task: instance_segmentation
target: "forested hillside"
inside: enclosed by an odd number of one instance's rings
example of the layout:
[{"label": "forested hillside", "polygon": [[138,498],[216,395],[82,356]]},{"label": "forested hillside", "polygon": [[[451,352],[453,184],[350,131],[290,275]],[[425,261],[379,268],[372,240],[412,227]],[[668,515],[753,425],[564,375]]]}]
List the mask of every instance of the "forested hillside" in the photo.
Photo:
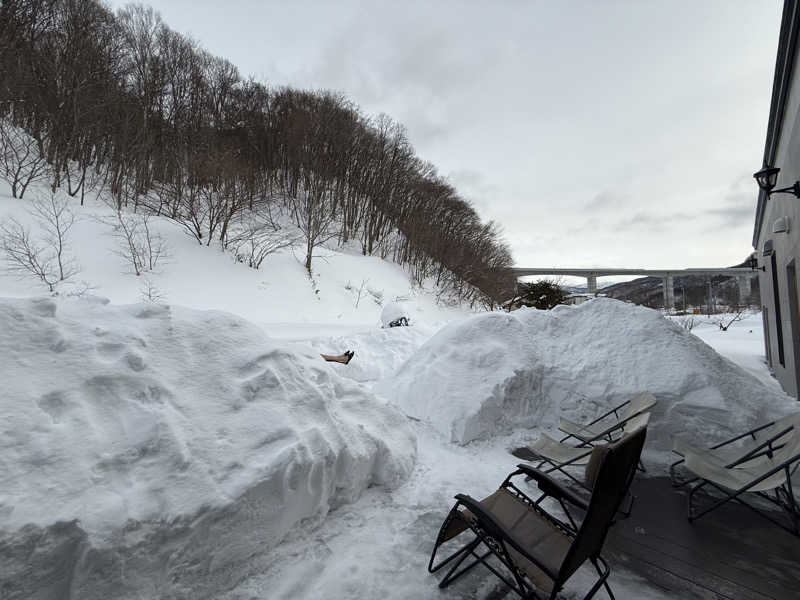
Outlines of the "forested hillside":
[{"label": "forested hillside", "polygon": [[406,267],[417,281],[433,276],[440,287],[461,300],[491,305],[513,293],[512,258],[494,222],[483,223],[473,208],[433,166],[416,155],[401,125],[385,115],[374,117],[363,114],[353,101],[332,92],[274,88],[241,76],[233,64],[204,50],[197,42],[170,29],[150,8],[132,5],[114,14],[94,0],[3,0],[0,13],[0,173],[10,182],[14,196],[23,198],[29,182],[41,180],[78,198],[102,189],[108,191],[117,209],[163,215],[181,224],[200,244],[219,244],[256,269],[265,252],[287,240],[281,226],[289,217],[303,235],[306,269],[310,272],[314,248],[322,244],[359,244],[362,254],[389,258]]}]

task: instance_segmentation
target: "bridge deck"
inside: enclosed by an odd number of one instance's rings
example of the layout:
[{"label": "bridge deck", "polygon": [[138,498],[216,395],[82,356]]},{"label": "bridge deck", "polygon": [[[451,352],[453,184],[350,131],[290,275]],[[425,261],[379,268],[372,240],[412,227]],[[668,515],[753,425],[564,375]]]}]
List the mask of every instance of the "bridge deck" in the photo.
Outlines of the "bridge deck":
[{"label": "bridge deck", "polygon": [[753,276],[757,273],[748,267],[734,267],[730,268],[709,268],[687,269],[642,269],[620,268],[566,268],[562,269],[554,268],[513,268],[512,270],[516,276],[549,275],[563,275],[583,277],[617,276],[621,275],[632,276],[647,276],[662,277],[671,276],[675,277],[705,275],[725,275],[729,276],[746,275]]}]

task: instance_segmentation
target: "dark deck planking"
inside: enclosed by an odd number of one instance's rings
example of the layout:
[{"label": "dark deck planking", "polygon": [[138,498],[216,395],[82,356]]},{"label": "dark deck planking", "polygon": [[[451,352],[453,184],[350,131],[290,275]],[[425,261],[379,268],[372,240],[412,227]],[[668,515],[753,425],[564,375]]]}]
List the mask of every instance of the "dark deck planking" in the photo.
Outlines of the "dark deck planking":
[{"label": "dark deck planking", "polygon": [[[686,518],[686,492],[673,488],[668,478],[637,477],[632,488],[637,497],[631,517],[618,521],[611,529],[603,552],[613,569],[616,565],[637,574],[655,586],[673,593],[676,599],[795,600],[800,599],[800,539],[782,530],[743,506],[731,502],[697,521],[689,523]],[[698,496],[697,500],[708,501],[708,497]]]}]

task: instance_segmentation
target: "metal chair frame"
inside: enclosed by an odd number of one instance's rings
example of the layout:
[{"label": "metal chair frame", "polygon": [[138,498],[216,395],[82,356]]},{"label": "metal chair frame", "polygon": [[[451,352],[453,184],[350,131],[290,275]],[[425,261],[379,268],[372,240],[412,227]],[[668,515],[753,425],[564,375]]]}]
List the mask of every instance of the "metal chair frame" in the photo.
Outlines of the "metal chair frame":
[{"label": "metal chair frame", "polygon": [[[751,481],[735,490],[724,487],[700,476],[681,480],[675,473],[676,467],[685,461],[683,458],[670,465],[670,476],[674,487],[689,486],[687,509],[687,519],[692,522],[704,516],[728,502],[733,500],[755,512],[763,518],[794,535],[800,537],[800,503],[795,497],[791,477],[800,465],[800,453],[788,458]],[[748,450],[740,457],[724,466],[731,469],[741,466],[746,466],[748,462],[763,456],[772,458],[775,452],[786,445],[786,436],[793,432],[793,427],[789,426]],[[741,498],[744,493],[752,493],[785,511],[790,521],[789,526]],[[708,485],[722,495],[705,508],[696,511],[694,506],[695,494]],[[755,486],[780,471],[785,471],[785,482],[774,489],[774,496],[765,491],[749,491]],[[754,434],[773,425],[769,423],[718,444],[709,449],[717,449],[750,436],[755,440]]]},{"label": "metal chair frame", "polygon": [[[536,599],[541,598],[516,566],[509,552],[509,547],[514,549],[536,565],[557,583],[558,575],[525,549],[507,528],[489,513],[473,498],[464,494],[457,494],[455,504],[442,525],[427,569],[432,574],[449,564],[454,563],[439,584],[439,588],[444,588],[477,565],[482,564],[521,597]],[[510,473],[501,486],[513,491],[515,495],[564,533],[574,538],[579,528],[566,503],[585,510],[589,507],[585,502],[555,480],[527,465],[520,464],[517,471]],[[477,517],[467,524],[475,535],[474,539],[436,564],[434,562],[438,548],[442,544],[445,531],[453,519],[464,519],[461,506]],[[588,600],[594,596],[601,586],[605,586],[611,600],[616,599],[606,581],[612,570],[601,556],[590,559],[598,572],[599,578],[583,599]],[[546,490],[534,501],[510,481],[516,475],[526,475],[541,481]],[[540,504],[547,497],[555,498],[567,517],[568,523],[558,519],[541,508]],[[486,559],[495,555],[513,576],[513,581],[498,570]],[[563,584],[555,586],[548,599],[555,599]],[[482,543],[489,549],[481,555],[476,551]],[[470,556],[475,559],[459,570],[459,566]]]},{"label": "metal chair frame", "polygon": [[[429,562],[428,571],[434,573],[449,565],[450,567],[439,584],[440,589],[446,587],[478,564],[482,564],[520,596],[527,599],[542,599],[533,582],[517,564],[512,555],[512,550],[537,567],[554,583],[547,599],[554,600],[566,582],[583,561],[589,560],[599,575],[583,599],[590,600],[603,586],[611,599],[616,599],[607,581],[611,571],[609,564],[599,555],[608,531],[614,521],[614,516],[633,478],[646,431],[642,428],[630,434],[631,439],[621,442],[625,449],[618,460],[629,461],[620,463],[608,463],[609,458],[617,449],[609,449],[600,466],[598,481],[588,503],[552,476],[523,463],[502,482],[500,489],[512,495],[572,541],[557,572],[527,549],[507,527],[479,502],[466,494],[455,495],[456,501],[440,528]],[[437,563],[436,556],[440,546],[468,530],[475,536],[468,543]],[[534,500],[511,481],[521,475],[534,479],[542,493]],[[566,520],[559,519],[544,509],[540,504],[548,497],[555,499],[564,512]],[[569,507],[584,511],[585,517],[579,526]],[[505,574],[487,560],[493,556],[505,567]],[[465,566],[461,566],[468,557],[473,559]],[[478,551],[482,545],[486,551]]]}]

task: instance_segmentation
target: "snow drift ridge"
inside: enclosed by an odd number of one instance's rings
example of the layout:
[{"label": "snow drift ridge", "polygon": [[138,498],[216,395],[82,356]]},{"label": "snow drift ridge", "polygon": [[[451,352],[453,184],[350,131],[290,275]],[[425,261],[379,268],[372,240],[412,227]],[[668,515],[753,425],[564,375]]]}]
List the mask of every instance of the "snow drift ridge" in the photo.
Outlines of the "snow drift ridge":
[{"label": "snow drift ridge", "polygon": [[323,517],[330,508],[356,499],[368,485],[396,486],[409,474],[415,459],[415,440],[403,416],[356,383],[341,377],[311,349],[280,347],[250,323],[228,314],[154,305],[112,306],[99,299],[0,299],[0,377],[7,385],[0,399],[0,564],[3,568],[3,591],[20,597],[43,591],[41,577],[31,578],[30,561],[34,554],[53,567],[48,589],[62,597],[98,598],[179,595],[183,589],[212,593],[215,584],[227,589],[252,557],[274,546],[299,520]]}]

